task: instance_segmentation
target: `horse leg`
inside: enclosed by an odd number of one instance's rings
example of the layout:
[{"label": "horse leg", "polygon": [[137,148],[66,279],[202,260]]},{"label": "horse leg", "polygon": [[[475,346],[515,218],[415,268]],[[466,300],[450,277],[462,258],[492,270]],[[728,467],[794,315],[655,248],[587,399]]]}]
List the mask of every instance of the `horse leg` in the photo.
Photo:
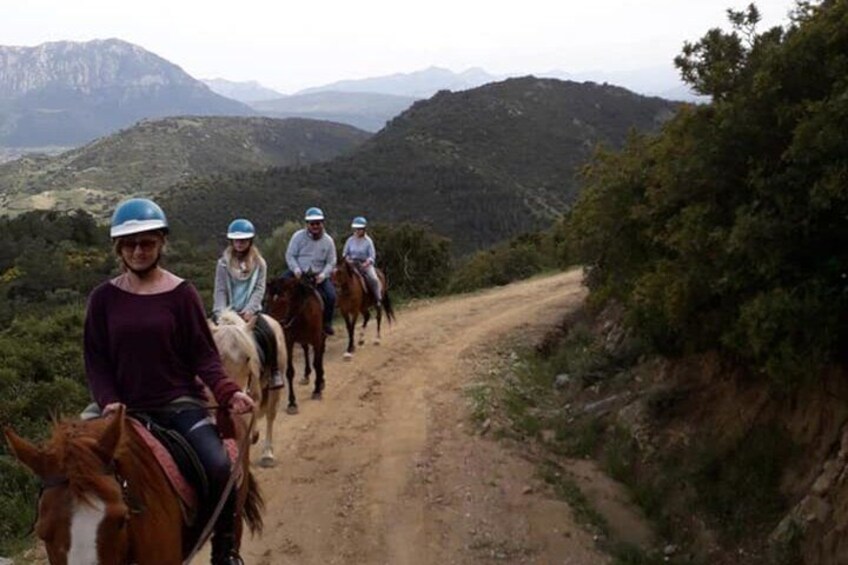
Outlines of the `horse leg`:
[{"label": "horse leg", "polygon": [[271,390],[268,390],[263,413],[266,424],[266,432],[262,454],[259,464],[263,467],[272,467],[276,465],[276,459],[273,452],[273,433],[274,423],[278,408],[281,390],[279,388]]},{"label": "horse leg", "polygon": [[379,305],[376,308],[376,314],[377,332],[376,337],[374,341],[374,345],[380,345],[381,341],[381,331],[382,309]]},{"label": "horse leg", "polygon": [[359,341],[359,346],[363,346],[365,342],[365,336],[367,325],[370,319],[370,312],[367,308],[363,313],[363,322],[360,334]]},{"label": "horse leg", "polygon": [[304,355],[305,365],[305,370],[304,375],[299,384],[305,385],[310,383],[310,376],[312,372],[312,369],[310,365],[309,354],[309,346],[305,342],[302,346]]},{"label": "horse leg", "polygon": [[343,315],[348,336],[348,346],[346,351],[343,355],[344,360],[348,361],[352,359],[355,350],[354,341],[355,326],[356,320],[353,316],[345,312]]},{"label": "horse leg", "polygon": [[288,387],[288,400],[287,413],[292,414],[298,414],[298,409],[294,392],[293,381],[295,372],[293,364],[293,340],[286,336],[286,352],[287,356],[286,363],[286,376]]},{"label": "horse leg", "polygon": [[314,346],[314,362],[316,373],[315,385],[312,397],[314,399],[321,399],[323,390],[325,385],[324,378],[323,358],[325,346],[325,339],[322,337],[317,346]]}]

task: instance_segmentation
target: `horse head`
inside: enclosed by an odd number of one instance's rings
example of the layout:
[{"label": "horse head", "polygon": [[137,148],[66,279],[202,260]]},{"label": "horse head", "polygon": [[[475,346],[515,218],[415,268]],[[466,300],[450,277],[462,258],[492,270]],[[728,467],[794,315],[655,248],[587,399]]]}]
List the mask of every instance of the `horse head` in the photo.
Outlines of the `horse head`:
[{"label": "horse head", "polygon": [[281,277],[270,280],[266,286],[266,304],[268,313],[274,318],[284,324],[294,319],[304,307],[307,300],[316,293],[316,275],[309,273],[305,273],[298,279],[294,277],[287,278]]},{"label": "horse head", "polygon": [[54,424],[52,437],[45,445],[37,446],[20,437],[10,428],[5,428],[4,433],[13,455],[39,478],[42,487],[37,507],[36,535],[44,541],[50,563],[85,564],[116,564],[129,562],[131,556],[128,529],[130,514],[123,483],[117,470],[116,459],[124,433],[124,408],[107,419],[85,421],[62,421]]}]

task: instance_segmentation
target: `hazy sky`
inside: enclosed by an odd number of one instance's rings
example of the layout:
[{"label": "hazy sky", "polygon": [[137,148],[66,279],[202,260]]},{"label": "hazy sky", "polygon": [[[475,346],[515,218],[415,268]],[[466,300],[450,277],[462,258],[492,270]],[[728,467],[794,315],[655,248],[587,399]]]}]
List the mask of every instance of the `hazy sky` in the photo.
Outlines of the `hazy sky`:
[{"label": "hazy sky", "polygon": [[[435,65],[458,71],[477,66],[495,74],[541,72],[556,69],[572,72],[596,70],[618,71],[669,65],[685,40],[696,41],[709,27],[726,27],[725,8],[742,9],[749,2],[734,0],[512,0],[504,3],[491,0],[311,0],[241,1],[132,0],[6,0],[0,12],[0,44],[26,46],[57,40],[85,40],[115,37],[135,43],[175,63],[196,78],[226,78],[232,80],[255,80],[285,93],[338,80],[412,71]],[[757,4],[763,14],[762,29],[785,22],[794,0],[759,0]]]}]

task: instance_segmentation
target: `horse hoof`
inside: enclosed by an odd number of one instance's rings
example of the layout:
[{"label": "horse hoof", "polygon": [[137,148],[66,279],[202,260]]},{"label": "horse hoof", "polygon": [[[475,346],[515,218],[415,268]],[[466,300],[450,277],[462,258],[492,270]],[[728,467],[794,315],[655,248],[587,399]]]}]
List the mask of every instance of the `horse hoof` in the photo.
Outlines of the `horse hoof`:
[{"label": "horse hoof", "polygon": [[277,463],[276,459],[272,456],[263,456],[259,462],[259,466],[265,468],[269,468],[276,467]]},{"label": "horse hoof", "polygon": [[381,340],[377,339],[375,339],[373,343],[373,345],[378,346],[381,344]]},{"label": "horse hoof", "polygon": [[358,343],[359,346],[363,346],[365,345],[365,341],[364,340],[360,340]]},{"label": "horse hoof", "polygon": [[313,400],[321,400],[322,398],[322,393],[320,392],[313,392],[312,397]]},{"label": "horse hoof", "polygon": [[294,406],[288,406],[286,410],[287,414],[294,415],[299,413],[299,409],[296,405]]},{"label": "horse hoof", "polygon": [[303,385],[307,385],[310,383],[310,379],[305,377],[300,379],[299,384]]},{"label": "horse hoof", "polygon": [[346,361],[351,361],[353,357],[353,354],[349,352],[345,352],[343,355],[343,359]]}]

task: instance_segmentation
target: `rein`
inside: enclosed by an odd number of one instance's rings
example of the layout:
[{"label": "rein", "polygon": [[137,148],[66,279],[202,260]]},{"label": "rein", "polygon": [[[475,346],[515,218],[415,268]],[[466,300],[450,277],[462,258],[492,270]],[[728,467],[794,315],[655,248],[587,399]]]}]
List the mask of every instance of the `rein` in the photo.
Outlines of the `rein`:
[{"label": "rein", "polygon": [[[192,550],[183,562],[183,565],[188,565],[203,545],[211,533],[218,518],[234,485],[237,474],[233,468],[230,473],[228,481],[218,501],[214,510],[197,540],[195,545]],[[246,449],[249,449],[249,442],[251,438],[255,421],[255,411],[252,411],[248,428],[239,446],[235,464],[236,465],[240,464]],[[244,480],[248,480],[248,476],[243,476]]]}]

